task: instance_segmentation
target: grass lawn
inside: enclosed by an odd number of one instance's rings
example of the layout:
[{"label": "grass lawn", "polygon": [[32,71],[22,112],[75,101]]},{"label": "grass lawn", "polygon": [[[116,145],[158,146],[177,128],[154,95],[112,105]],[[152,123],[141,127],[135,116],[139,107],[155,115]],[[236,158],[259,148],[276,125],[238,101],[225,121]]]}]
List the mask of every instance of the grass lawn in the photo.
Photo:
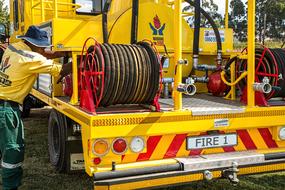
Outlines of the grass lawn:
[{"label": "grass lawn", "polygon": [[[47,139],[47,126],[48,116],[50,109],[46,108],[45,109],[33,110],[30,118],[24,120],[25,128],[26,146],[26,150],[24,168],[24,172],[23,185],[20,190],[81,190],[88,190],[92,189],[92,178],[83,173],[79,174],[60,174],[54,171],[52,167],[49,163]],[[281,173],[239,177],[241,181],[238,186],[234,187],[226,180],[214,180],[210,182],[197,182],[190,185],[172,188],[167,188],[167,190],[233,190],[285,190],[285,172]]]}]

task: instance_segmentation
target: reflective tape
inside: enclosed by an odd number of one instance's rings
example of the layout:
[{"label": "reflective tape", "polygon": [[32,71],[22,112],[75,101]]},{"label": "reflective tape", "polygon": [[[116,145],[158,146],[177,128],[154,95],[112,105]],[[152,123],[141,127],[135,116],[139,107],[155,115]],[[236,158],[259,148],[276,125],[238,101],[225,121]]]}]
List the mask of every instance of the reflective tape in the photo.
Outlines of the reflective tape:
[{"label": "reflective tape", "polygon": [[6,163],[2,161],[1,165],[3,168],[10,169],[14,169],[22,166],[23,163],[21,162],[14,164],[12,164]]}]

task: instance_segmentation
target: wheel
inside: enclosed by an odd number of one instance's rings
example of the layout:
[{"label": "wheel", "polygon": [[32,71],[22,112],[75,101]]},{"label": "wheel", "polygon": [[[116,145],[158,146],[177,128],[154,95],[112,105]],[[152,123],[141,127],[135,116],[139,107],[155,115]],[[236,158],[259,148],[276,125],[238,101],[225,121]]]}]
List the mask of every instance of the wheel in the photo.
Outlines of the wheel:
[{"label": "wheel", "polygon": [[57,110],[52,110],[49,117],[48,128],[48,146],[50,159],[50,163],[54,166],[57,171],[61,172],[65,172],[66,170],[67,162],[66,153],[66,149],[67,129],[67,124],[66,117],[62,114],[56,111]]}]

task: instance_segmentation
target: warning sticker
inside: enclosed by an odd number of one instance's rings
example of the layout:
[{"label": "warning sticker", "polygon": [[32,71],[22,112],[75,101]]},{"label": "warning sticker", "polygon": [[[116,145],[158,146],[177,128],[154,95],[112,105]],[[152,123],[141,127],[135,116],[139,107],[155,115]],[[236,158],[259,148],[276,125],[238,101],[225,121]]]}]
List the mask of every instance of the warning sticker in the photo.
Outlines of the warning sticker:
[{"label": "warning sticker", "polygon": [[[211,43],[216,42],[217,42],[215,34],[213,30],[205,30],[204,33],[204,41],[207,42]],[[222,43],[225,42],[225,32],[224,30],[220,30],[219,32],[221,37],[221,41]]]}]

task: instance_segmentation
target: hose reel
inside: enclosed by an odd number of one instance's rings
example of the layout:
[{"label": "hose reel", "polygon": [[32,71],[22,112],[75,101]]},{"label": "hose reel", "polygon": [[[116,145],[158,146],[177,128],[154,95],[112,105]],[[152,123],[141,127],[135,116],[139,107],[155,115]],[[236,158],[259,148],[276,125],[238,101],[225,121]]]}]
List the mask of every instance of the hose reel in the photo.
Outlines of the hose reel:
[{"label": "hose reel", "polygon": [[[265,47],[263,48],[256,48],[255,53],[255,76],[256,74],[255,81],[257,83],[264,83],[265,79],[272,87],[272,89],[269,93],[264,93],[265,99],[268,100],[274,97],[285,97],[285,84],[284,80],[285,74],[285,53],[284,49],[275,48],[277,49],[270,49]],[[241,74],[247,70],[247,60],[241,60],[236,62],[236,76],[237,78],[241,76]],[[246,77],[238,83],[238,88],[243,89],[246,87]]]},{"label": "hose reel", "polygon": [[[155,101],[159,93],[161,84],[161,66],[155,49],[148,42],[140,42],[136,44],[129,45],[123,44],[107,44],[109,43],[99,44],[94,38],[95,44],[88,47],[86,42],[82,52],[81,62],[79,72],[81,106],[91,112],[95,112],[95,109],[99,107],[104,107],[119,104],[146,104],[150,105],[154,104],[159,105]],[[91,104],[94,104],[94,108],[92,108]]]}]

